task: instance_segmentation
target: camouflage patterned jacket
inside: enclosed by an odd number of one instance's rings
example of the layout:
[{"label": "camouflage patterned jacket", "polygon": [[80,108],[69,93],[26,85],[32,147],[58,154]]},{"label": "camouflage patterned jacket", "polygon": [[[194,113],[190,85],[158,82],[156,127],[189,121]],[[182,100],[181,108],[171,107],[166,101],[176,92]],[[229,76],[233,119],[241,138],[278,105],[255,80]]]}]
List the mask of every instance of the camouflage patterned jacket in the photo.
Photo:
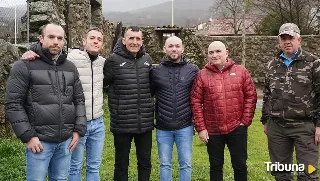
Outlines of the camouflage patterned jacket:
[{"label": "camouflage patterned jacket", "polygon": [[265,80],[263,103],[261,122],[265,124],[269,119],[277,122],[284,127],[294,126],[302,123],[306,121],[313,121],[316,125],[320,127],[320,102],[319,98],[320,90],[320,60],[313,55],[299,48],[296,59],[291,63],[288,68],[280,57],[281,51],[276,58],[269,62],[267,69]]}]

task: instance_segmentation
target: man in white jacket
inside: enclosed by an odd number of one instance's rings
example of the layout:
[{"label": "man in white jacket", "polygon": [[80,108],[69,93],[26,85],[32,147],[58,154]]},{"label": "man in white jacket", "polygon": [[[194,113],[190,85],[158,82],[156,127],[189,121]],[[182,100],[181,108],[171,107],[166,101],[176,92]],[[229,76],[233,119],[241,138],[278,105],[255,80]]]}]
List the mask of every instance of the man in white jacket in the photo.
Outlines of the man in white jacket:
[{"label": "man in white jacket", "polygon": [[[86,181],[100,181],[99,170],[102,159],[102,155],[104,143],[105,131],[103,116],[103,70],[105,59],[99,55],[103,46],[103,35],[101,30],[95,27],[88,30],[83,40],[83,46],[84,50],[74,49],[68,54],[67,59],[74,63],[77,67],[85,96],[85,102],[87,121],[87,131],[84,137],[81,137],[80,142],[72,154],[71,165],[68,181],[81,181],[81,174],[84,158],[84,151],[86,148]],[[39,56],[30,50],[22,56],[24,59],[31,60]]]}]

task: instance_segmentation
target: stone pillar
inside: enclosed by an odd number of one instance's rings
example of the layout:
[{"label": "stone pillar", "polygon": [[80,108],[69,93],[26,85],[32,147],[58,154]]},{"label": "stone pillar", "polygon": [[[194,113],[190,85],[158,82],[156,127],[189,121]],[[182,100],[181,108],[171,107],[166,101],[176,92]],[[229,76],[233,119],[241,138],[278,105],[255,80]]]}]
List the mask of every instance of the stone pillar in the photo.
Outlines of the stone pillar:
[{"label": "stone pillar", "polygon": [[91,7],[91,25],[103,29],[103,19],[102,8],[102,4],[101,0],[92,0],[90,1]]},{"label": "stone pillar", "polygon": [[11,127],[5,118],[4,101],[5,90],[6,82],[7,78],[8,78],[11,67],[10,64],[11,64],[20,57],[18,48],[11,44],[1,39],[0,40],[0,55],[1,59],[0,64],[0,136],[1,138],[6,137],[11,137],[13,136],[13,132],[11,131]]},{"label": "stone pillar", "polygon": [[71,45],[69,45],[70,48],[74,48],[72,47],[78,48],[82,47],[82,39],[85,34],[87,29],[90,27],[91,23],[91,15],[90,0],[70,0],[69,22],[69,32],[71,36],[71,40],[70,41]]},{"label": "stone pillar", "polygon": [[[30,42],[33,42],[38,41],[41,26],[51,22],[51,23],[55,23],[60,25],[65,26],[64,16],[63,11],[65,9],[60,7],[64,5],[64,0],[45,0],[41,1],[37,0],[29,0],[30,13],[30,32]],[[26,19],[28,18],[23,17],[22,19],[23,25],[21,26],[25,28],[22,29],[22,34],[24,39],[26,39],[26,30],[27,32],[26,25]]]}]

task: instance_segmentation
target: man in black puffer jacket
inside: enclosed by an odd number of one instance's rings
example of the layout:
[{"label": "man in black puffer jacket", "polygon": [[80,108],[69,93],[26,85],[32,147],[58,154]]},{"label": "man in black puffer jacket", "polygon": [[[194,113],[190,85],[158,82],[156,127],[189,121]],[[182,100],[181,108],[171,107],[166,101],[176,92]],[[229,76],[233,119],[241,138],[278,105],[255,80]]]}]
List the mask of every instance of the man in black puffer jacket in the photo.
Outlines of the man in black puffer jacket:
[{"label": "man in black puffer jacket", "polygon": [[19,60],[14,64],[7,82],[5,101],[6,116],[11,124],[15,133],[26,145],[26,166],[27,173],[26,180],[45,180],[47,171],[49,180],[67,180],[68,172],[70,167],[71,153],[78,143],[80,136],[84,136],[86,132],[86,122],[84,96],[77,69],[73,63],[66,60],[66,55],[61,51],[64,43],[64,31],[61,26],[54,24],[48,24],[43,27],[40,38],[40,43],[30,49],[37,53],[40,57],[33,61]]},{"label": "man in black puffer jacket", "polygon": [[109,86],[108,93],[108,102],[110,114],[110,129],[114,136],[115,158],[114,181],[128,181],[128,176],[129,155],[132,139],[134,139],[137,154],[138,166],[138,181],[150,181],[151,164],[152,131],[154,127],[154,116],[153,99],[151,95],[149,77],[149,72],[152,65],[151,57],[146,53],[143,47],[142,33],[140,29],[135,27],[128,27],[125,32],[124,37],[118,41],[113,50],[113,53],[107,59],[104,68],[104,74],[105,76],[104,83]]},{"label": "man in black puffer jacket", "polygon": [[161,63],[151,70],[151,76],[152,88],[155,93],[156,103],[155,107],[156,123],[157,130],[156,135],[160,165],[160,181],[172,181],[172,151],[174,142],[176,143],[180,168],[179,171],[179,181],[191,181],[191,161],[192,151],[193,129],[192,117],[190,101],[190,93],[195,77],[199,70],[197,66],[189,62],[182,54],[184,50],[181,39],[174,36],[167,39],[165,43],[164,50],[166,54]]}]

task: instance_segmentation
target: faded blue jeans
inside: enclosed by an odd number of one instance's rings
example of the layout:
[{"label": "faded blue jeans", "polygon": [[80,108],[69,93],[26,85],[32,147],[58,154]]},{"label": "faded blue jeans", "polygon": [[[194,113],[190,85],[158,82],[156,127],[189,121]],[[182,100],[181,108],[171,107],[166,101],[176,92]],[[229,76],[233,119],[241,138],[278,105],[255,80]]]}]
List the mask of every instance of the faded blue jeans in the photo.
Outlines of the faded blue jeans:
[{"label": "faded blue jeans", "polygon": [[71,153],[68,148],[71,142],[72,138],[70,138],[64,142],[58,143],[52,143],[40,141],[43,147],[43,151],[38,153],[34,153],[30,151],[26,148],[26,170],[27,174],[26,179],[28,181],[45,181],[47,173],[48,171],[48,181],[63,181],[67,180],[69,169],[70,167]]},{"label": "faded blue jeans", "polygon": [[86,149],[86,181],[100,181],[99,170],[102,159],[102,155],[104,143],[105,131],[104,122],[102,117],[96,119],[87,122],[87,131],[84,137],[81,137],[80,142],[75,149],[72,154],[71,165],[69,176],[69,181],[81,181],[81,176],[82,168],[84,160],[84,149]]},{"label": "faded blue jeans", "polygon": [[172,158],[173,144],[176,143],[177,150],[178,154],[179,168],[179,181],[191,181],[191,175],[192,169],[191,165],[192,153],[193,129],[193,125],[188,127],[177,130],[171,131],[161,130],[157,129],[156,134],[157,144],[158,148],[158,152],[160,163],[160,181],[172,181]]}]

